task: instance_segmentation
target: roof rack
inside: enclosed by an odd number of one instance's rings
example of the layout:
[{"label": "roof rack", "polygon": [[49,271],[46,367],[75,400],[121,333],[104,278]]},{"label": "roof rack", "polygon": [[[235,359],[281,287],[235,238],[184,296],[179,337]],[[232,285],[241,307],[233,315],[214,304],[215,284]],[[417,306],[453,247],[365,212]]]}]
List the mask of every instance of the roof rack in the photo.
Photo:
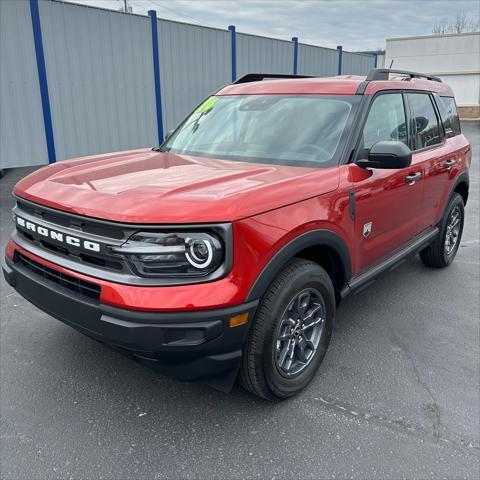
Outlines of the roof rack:
[{"label": "roof rack", "polygon": [[389,76],[391,73],[404,75],[410,77],[410,79],[415,78],[425,78],[429,80],[439,82],[441,83],[443,81],[438,77],[434,76],[415,72],[403,70],[389,69],[371,69],[366,77],[366,81],[383,80],[389,80]]},{"label": "roof rack", "polygon": [[270,74],[254,73],[250,73],[245,75],[233,82],[233,84],[250,83],[250,82],[261,81],[267,79],[290,79],[311,78],[315,78],[315,77],[303,75],[281,74]]}]

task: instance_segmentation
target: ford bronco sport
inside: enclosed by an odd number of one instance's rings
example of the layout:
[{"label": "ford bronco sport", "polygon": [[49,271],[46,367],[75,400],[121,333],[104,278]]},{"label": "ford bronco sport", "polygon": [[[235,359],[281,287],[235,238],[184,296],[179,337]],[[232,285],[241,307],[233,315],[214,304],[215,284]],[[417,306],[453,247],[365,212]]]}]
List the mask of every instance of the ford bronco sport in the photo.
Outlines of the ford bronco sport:
[{"label": "ford bronco sport", "polygon": [[200,105],[160,147],[86,157],[58,163],[32,173],[15,185],[14,231],[5,251],[4,273],[7,280],[21,295],[44,311],[84,333],[178,379],[204,382],[228,392],[238,375],[243,387],[266,399],[290,397],[306,386],[313,378],[326,353],[334,325],[335,310],[342,298],[372,282],[383,271],[390,270],[408,256],[418,253],[425,266],[446,268],[453,260],[460,245],[469,185],[470,145],[461,132],[452,90],[437,78],[411,72],[374,69],[366,77],[302,78],[290,76],[250,74],[217,92]]}]

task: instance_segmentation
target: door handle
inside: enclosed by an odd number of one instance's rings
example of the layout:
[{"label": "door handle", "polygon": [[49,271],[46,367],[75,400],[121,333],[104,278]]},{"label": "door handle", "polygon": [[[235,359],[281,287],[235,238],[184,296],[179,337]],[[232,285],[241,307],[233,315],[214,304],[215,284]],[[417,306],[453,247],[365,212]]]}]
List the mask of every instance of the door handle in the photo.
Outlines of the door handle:
[{"label": "door handle", "polygon": [[455,159],[451,159],[447,161],[443,165],[445,169],[449,170],[456,164],[456,160]]},{"label": "door handle", "polygon": [[406,176],[405,179],[406,183],[413,185],[416,181],[421,179],[422,175],[422,173],[421,172],[417,172]]}]

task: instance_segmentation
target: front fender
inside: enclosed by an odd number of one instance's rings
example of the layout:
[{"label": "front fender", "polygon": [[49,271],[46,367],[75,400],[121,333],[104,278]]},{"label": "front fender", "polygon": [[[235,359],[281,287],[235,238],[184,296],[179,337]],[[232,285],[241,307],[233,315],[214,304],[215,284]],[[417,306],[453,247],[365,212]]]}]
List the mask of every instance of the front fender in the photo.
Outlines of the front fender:
[{"label": "front fender", "polygon": [[327,229],[317,229],[303,233],[283,246],[269,261],[257,277],[247,296],[246,301],[255,300],[261,298],[274,279],[291,259],[304,249],[315,246],[326,246],[334,250],[342,261],[343,275],[345,282],[344,288],[351,277],[352,272],[349,252],[345,243],[339,235]]}]

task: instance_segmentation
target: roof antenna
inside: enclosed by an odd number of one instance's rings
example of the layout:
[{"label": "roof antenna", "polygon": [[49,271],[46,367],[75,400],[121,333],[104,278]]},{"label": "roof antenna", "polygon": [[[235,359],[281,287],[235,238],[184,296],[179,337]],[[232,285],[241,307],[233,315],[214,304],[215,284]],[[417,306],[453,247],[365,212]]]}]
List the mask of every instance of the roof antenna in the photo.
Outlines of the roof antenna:
[{"label": "roof antenna", "polygon": [[389,69],[391,69],[393,65],[394,61],[394,59],[392,59],[390,64]]}]

